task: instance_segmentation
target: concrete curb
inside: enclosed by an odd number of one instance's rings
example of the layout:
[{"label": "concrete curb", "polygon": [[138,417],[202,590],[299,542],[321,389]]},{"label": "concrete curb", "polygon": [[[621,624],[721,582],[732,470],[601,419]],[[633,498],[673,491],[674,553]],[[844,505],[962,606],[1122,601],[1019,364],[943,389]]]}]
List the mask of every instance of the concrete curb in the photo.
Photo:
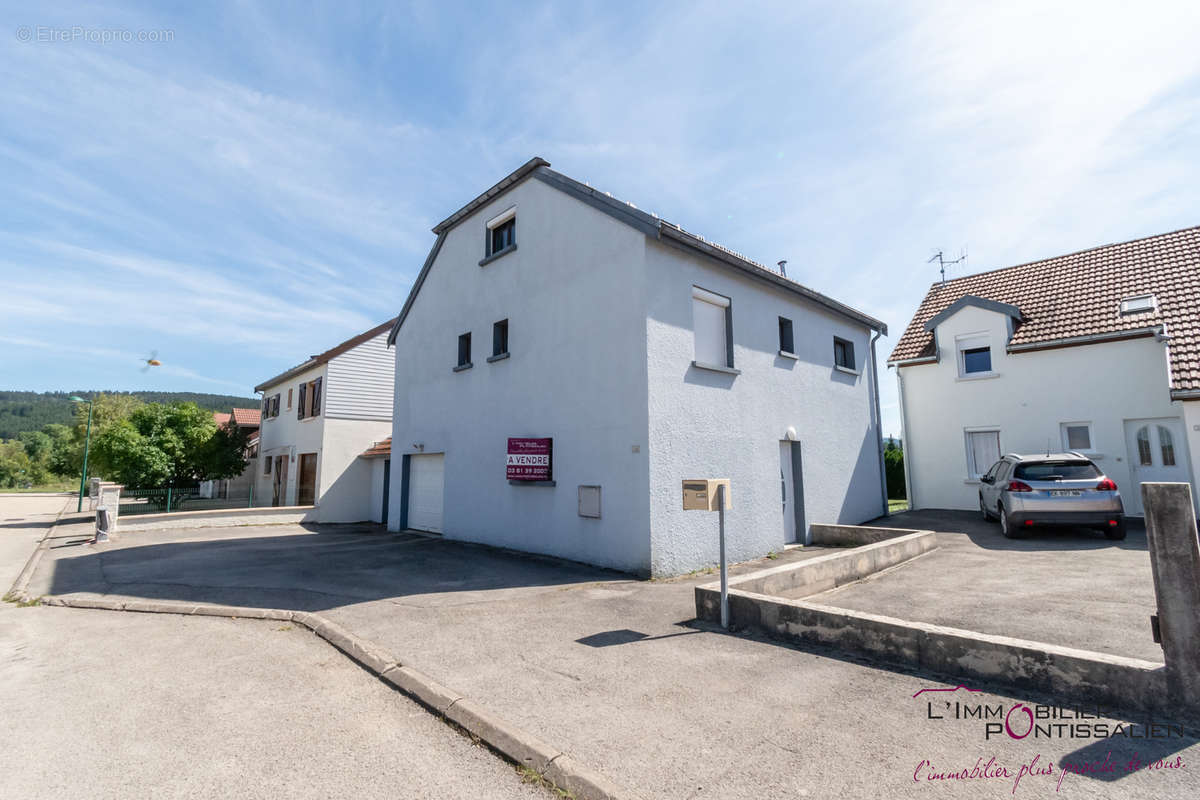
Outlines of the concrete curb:
[{"label": "concrete curb", "polygon": [[356,635],[331,620],[310,612],[164,601],[122,601],[101,597],[49,596],[39,598],[43,605],[100,610],[287,621],[306,628],[359,664],[369,672],[484,743],[493,750],[515,764],[533,770],[559,788],[582,800],[640,800],[639,796],[617,785],[605,777],[574,760],[561,751],[496,716],[479,704],[411,667],[403,665],[399,659],[374,643]]},{"label": "concrete curb", "polygon": [[27,595],[27,588],[40,563],[50,538],[69,508],[69,502],[66,502],[56,517],[54,524],[48,527],[32,553],[6,596],[22,602],[29,602],[33,599]]}]

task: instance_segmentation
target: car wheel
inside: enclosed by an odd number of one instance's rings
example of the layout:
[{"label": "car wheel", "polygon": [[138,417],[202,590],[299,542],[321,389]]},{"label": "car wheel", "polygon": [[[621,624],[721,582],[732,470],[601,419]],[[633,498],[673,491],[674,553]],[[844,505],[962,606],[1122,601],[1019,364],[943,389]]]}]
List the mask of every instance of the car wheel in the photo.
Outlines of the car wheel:
[{"label": "car wheel", "polygon": [[1105,528],[1104,532],[1107,539],[1112,540],[1125,540],[1127,532],[1125,520],[1121,519],[1116,526],[1109,526]]},{"label": "car wheel", "polygon": [[979,498],[979,508],[983,518],[985,522],[991,521],[992,517],[988,511],[983,498],[982,493],[980,493]]},{"label": "car wheel", "polygon": [[1000,505],[998,509],[999,520],[1002,533],[1006,538],[1014,539],[1023,537],[1023,532],[1012,526],[1003,505]]}]

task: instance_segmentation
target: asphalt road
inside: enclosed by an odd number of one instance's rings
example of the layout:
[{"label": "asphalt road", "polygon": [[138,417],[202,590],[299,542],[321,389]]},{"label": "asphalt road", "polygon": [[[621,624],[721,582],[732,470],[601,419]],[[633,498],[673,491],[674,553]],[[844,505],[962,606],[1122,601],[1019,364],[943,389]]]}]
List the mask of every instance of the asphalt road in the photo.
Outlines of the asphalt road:
[{"label": "asphalt road", "polygon": [[[1025,709],[1056,700],[982,685],[954,692],[956,680],[851,659],[827,649],[795,647],[694,624],[693,585],[714,575],[650,582],[569,563],[424,537],[383,534],[349,526],[282,526],[128,533],[98,551],[76,544],[81,535],[63,528],[33,584],[37,592],[300,608],[318,611],[505,719],[649,800],[796,798],[993,798],[1046,795],[1063,798],[1153,798],[1195,796],[1199,788],[1200,745],[1195,728],[1157,739],[1096,738],[1094,724],[1113,726],[1121,720],[1084,718],[1044,724],[1047,734],[1024,733]],[[972,717],[984,706],[1012,713],[1013,735],[985,727],[997,719]],[[1122,771],[1060,778],[1064,765],[1099,765],[1119,761]],[[737,567],[747,570],[804,556],[792,549],[776,560]],[[1134,756],[1162,768],[1124,770]]]},{"label": "asphalt road", "polygon": [[[522,783],[514,768],[444,724],[418,705],[376,680],[308,631],[279,623],[5,605],[0,605],[0,702],[7,735],[0,747],[0,798],[113,798],[373,798],[551,798],[545,789]],[[9,586],[62,504],[62,498],[0,498],[0,574]]]}]

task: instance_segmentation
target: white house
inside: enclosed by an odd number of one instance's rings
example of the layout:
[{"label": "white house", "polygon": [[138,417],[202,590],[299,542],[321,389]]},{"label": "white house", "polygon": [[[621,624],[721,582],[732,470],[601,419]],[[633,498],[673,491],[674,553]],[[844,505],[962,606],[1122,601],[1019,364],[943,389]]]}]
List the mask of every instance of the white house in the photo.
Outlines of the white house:
[{"label": "white house", "polygon": [[535,157],[435,227],[436,240],[391,333],[396,359],[395,420],[391,438],[390,527],[438,531],[447,537],[543,553],[642,574],[671,575],[714,563],[718,554],[717,514],[682,510],[682,480],[729,478],[732,507],[726,517],[731,559],[749,559],[806,539],[809,522],[860,522],[886,513],[873,350],[884,324],[765,267],[550,169],[546,161]]},{"label": "white house", "polygon": [[1142,515],[1139,484],[1144,481],[1185,481],[1196,487],[1195,454],[1200,453],[1200,228],[1192,228],[933,284],[890,357],[899,378],[906,474],[910,501],[914,508],[975,509],[979,502],[978,478],[1002,453],[1085,452],[1120,487],[1128,515]]},{"label": "white house", "polygon": [[352,522],[381,519],[379,503],[373,501],[371,489],[373,463],[359,458],[365,449],[391,433],[395,360],[385,344],[393,319],[311,358],[254,388],[263,395],[255,496],[255,506],[315,506],[317,522]]}]

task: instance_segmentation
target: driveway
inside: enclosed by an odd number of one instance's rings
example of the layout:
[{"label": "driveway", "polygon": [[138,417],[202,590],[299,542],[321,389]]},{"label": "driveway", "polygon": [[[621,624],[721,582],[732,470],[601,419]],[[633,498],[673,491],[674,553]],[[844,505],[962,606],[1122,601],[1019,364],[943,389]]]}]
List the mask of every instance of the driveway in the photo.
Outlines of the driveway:
[{"label": "driveway", "polygon": [[[583,566],[420,536],[385,534],[364,527],[274,527],[129,534],[102,550],[78,544],[82,532],[61,529],[32,590],[314,609],[398,655],[402,660],[646,798],[921,797],[934,789],[961,797],[1012,797],[1013,781],[999,778],[929,786],[930,772],[967,768],[992,758],[1016,775],[1022,763],[1103,758],[1094,739],[987,737],[980,720],[931,719],[922,688],[953,688],[952,678],[924,675],[849,659],[831,650],[795,648],[694,623],[693,588],[712,574],[669,581],[642,581]],[[1154,797],[1187,795],[1200,785],[1190,770],[1095,777],[1069,776],[1058,794],[1065,797]],[[1166,741],[1103,740],[1115,758],[1134,752],[1197,762],[1200,752],[1194,730]],[[1015,697],[994,686],[971,700],[1010,704]],[[1020,791],[1054,791],[1055,783],[1045,776],[1021,783]],[[814,551],[792,550],[777,560],[742,565],[747,570],[812,555]]]},{"label": "driveway", "polygon": [[1149,618],[1157,611],[1144,525],[1131,519],[1126,540],[1109,542],[1101,533],[1085,529],[1034,529],[1028,539],[1004,539],[997,523],[983,521],[977,512],[945,511],[912,511],[895,515],[874,524],[937,531],[939,548],[917,559],[855,583],[811,597],[812,601],[847,609],[897,616],[910,620],[1161,662],[1163,650],[1152,640]]}]

